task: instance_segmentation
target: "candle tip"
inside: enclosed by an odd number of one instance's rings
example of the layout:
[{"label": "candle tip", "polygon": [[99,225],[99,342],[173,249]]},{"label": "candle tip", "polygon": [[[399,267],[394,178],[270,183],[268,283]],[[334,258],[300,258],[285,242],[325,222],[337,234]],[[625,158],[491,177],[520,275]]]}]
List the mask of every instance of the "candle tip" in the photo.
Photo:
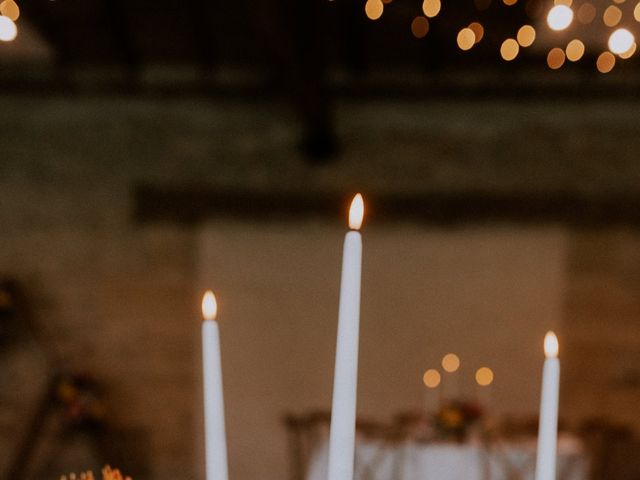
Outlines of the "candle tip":
[{"label": "candle tip", "polygon": [[204,295],[202,301],[202,312],[204,320],[215,320],[217,313],[217,302],[214,294],[211,290],[207,290]]},{"label": "candle tip", "polygon": [[349,214],[349,227],[353,230],[358,230],[362,227],[364,212],[364,204],[362,195],[359,193],[354,196],[354,197],[351,203]]},{"label": "candle tip", "polygon": [[545,336],[544,342],[544,346],[545,356],[548,358],[557,358],[559,350],[559,345],[557,337],[553,331],[549,331]]}]

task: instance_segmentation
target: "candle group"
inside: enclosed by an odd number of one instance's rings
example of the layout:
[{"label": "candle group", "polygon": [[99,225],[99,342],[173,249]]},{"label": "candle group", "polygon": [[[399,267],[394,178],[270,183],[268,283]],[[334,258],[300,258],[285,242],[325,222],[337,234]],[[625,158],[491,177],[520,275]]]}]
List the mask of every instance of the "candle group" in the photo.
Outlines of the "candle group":
[{"label": "candle group", "polygon": [[[343,249],[332,405],[332,412],[329,439],[328,480],[353,480],[355,439],[361,283],[362,253],[362,238],[359,230],[362,224],[364,213],[364,203],[361,195],[357,194],[352,201],[349,213],[349,231],[345,236]],[[228,480],[228,474],[219,332],[216,320],[217,306],[215,297],[211,291],[206,291],[202,303],[203,320],[202,329],[206,480]],[[540,407],[538,445],[535,480],[555,480],[556,470],[557,429],[560,367],[558,357],[558,340],[553,332],[547,332],[544,343],[546,359],[544,363]],[[443,360],[443,368],[450,376],[448,385],[455,395],[458,387],[455,375],[459,365],[459,358],[450,353]],[[437,387],[442,380],[437,370],[428,370],[424,377],[424,384],[430,389]],[[479,385],[490,385],[494,373],[486,368],[478,370],[476,378]],[[491,380],[477,377],[481,370],[488,370],[491,374]],[[430,407],[433,399],[429,396],[426,401]]]}]

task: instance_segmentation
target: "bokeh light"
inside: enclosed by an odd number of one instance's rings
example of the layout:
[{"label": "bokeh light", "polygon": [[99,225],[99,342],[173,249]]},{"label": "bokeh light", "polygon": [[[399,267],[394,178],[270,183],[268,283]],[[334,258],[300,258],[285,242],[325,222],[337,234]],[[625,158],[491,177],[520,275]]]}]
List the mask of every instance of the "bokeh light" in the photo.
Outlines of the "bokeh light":
[{"label": "bokeh light", "polygon": [[621,28],[614,31],[610,36],[608,42],[608,47],[611,52],[615,54],[622,54],[628,51],[632,48],[635,39],[633,35],[628,29]]},{"label": "bokeh light", "polygon": [[424,13],[426,17],[432,18],[438,15],[441,9],[441,0],[424,0],[422,7]]},{"label": "bokeh light", "polygon": [[573,2],[572,0],[554,0],[554,5],[565,5],[571,7]]},{"label": "bokeh light", "polygon": [[510,38],[505,40],[502,44],[500,49],[500,53],[502,58],[507,61],[511,61],[516,58],[519,52],[519,43],[514,39]]},{"label": "bokeh light", "polygon": [[473,23],[469,24],[468,28],[472,30],[475,36],[475,42],[476,44],[481,41],[484,35],[484,28],[481,23],[475,22],[471,22]]},{"label": "bokeh light", "polygon": [[445,371],[451,373],[457,371],[460,365],[460,359],[456,354],[452,353],[448,353],[443,357],[442,362],[442,366]]},{"label": "bokeh light", "polygon": [[375,20],[379,19],[382,15],[384,10],[384,3],[380,0],[367,0],[365,7],[365,12],[367,16],[370,20]]},{"label": "bokeh light", "polygon": [[508,6],[511,6],[516,4],[517,2],[517,0],[503,0],[503,3]]},{"label": "bokeh light", "polygon": [[575,62],[579,60],[583,57],[585,50],[585,46],[583,42],[578,39],[572,39],[567,45],[565,50],[567,59],[570,61]]},{"label": "bokeh light", "polygon": [[483,386],[488,386],[493,382],[494,378],[494,373],[490,368],[486,367],[481,367],[476,371],[475,378],[478,385]]},{"label": "bokeh light", "polygon": [[557,48],[557,47],[550,50],[547,56],[547,63],[549,67],[554,70],[559,69],[564,64],[565,60],[565,54],[561,48]]},{"label": "bokeh light", "polygon": [[619,23],[622,18],[622,11],[617,7],[611,4],[605,11],[603,15],[603,21],[606,26],[610,27],[614,27]]},{"label": "bokeh light", "polygon": [[12,0],[4,0],[0,5],[0,14],[11,19],[14,23],[19,18],[20,14],[20,10],[17,4]]},{"label": "bokeh light", "polygon": [[524,25],[518,30],[517,37],[517,41],[520,46],[524,47],[528,47],[532,45],[535,40],[536,36],[536,31],[532,26],[528,25]]},{"label": "bokeh light", "polygon": [[459,48],[464,51],[471,49],[476,42],[476,37],[474,31],[470,28],[463,28],[458,32],[457,39],[457,43]]},{"label": "bokeh light", "polygon": [[436,388],[440,384],[441,380],[441,374],[437,370],[433,369],[429,369],[424,372],[423,378],[423,382],[426,387],[431,388]]},{"label": "bokeh light", "polygon": [[637,47],[637,45],[635,41],[632,46],[628,51],[618,55],[622,59],[628,59],[632,57],[636,51]]},{"label": "bokeh light", "polygon": [[547,23],[552,30],[560,31],[566,29],[570,25],[573,20],[573,10],[566,5],[557,5],[551,8],[547,16]]},{"label": "bokeh light", "polygon": [[586,2],[580,6],[578,10],[577,15],[579,22],[583,24],[588,24],[592,22],[595,18],[597,11],[594,5],[588,2]]},{"label": "bokeh light", "polygon": [[17,35],[17,27],[15,23],[9,18],[4,16],[0,16],[0,41],[9,42],[15,39]]},{"label": "bokeh light", "polygon": [[634,17],[636,21],[640,22],[640,2],[638,2],[635,7],[634,10]]},{"label": "bokeh light", "polygon": [[614,68],[615,64],[615,56],[610,52],[602,52],[598,57],[596,63],[597,68],[600,73],[608,73]]},{"label": "bokeh light", "polygon": [[422,38],[426,36],[429,30],[429,23],[426,17],[418,16],[413,19],[411,26],[411,30],[414,37],[418,38]]}]

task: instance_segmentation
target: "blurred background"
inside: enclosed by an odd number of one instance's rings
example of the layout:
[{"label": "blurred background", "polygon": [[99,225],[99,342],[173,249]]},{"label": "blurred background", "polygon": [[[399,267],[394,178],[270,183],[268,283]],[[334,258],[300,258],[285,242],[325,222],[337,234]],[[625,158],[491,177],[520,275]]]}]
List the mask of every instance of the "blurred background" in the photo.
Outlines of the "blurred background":
[{"label": "blurred background", "polygon": [[[634,0],[563,1],[554,18],[552,0],[264,0],[242,1],[3,0],[0,11],[0,331],[0,479],[42,479],[112,463],[139,479],[203,478],[199,300],[207,287],[218,294],[231,479],[304,479],[310,454],[303,454],[309,430],[325,424],[331,405],[341,255],[348,203],[355,192],[362,192],[366,202],[358,411],[360,429],[384,433],[454,399],[482,407],[485,428],[501,439],[518,429],[535,433],[545,331],[557,331],[562,365],[560,429],[577,438],[590,467],[583,478],[640,480],[640,115],[640,65],[634,56],[640,9]],[[449,372],[441,360],[454,352],[460,366]],[[491,379],[476,375],[481,367],[491,369]]]}]

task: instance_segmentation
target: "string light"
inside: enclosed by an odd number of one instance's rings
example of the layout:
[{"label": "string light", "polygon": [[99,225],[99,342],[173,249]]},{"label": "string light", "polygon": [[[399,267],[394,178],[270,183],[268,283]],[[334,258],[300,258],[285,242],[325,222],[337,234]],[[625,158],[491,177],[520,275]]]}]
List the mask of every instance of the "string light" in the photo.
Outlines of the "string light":
[{"label": "string light", "polygon": [[15,23],[8,17],[4,16],[0,16],[0,41],[9,42],[15,39],[17,35],[17,27]]},{"label": "string light", "polygon": [[610,36],[608,42],[608,47],[611,52],[618,55],[623,54],[629,51],[632,47],[635,40],[633,35],[628,29],[621,28],[614,31]]},{"label": "string light", "polygon": [[[640,23],[640,0],[625,3],[625,0],[608,0],[612,3],[603,10],[597,10],[594,0],[545,0],[550,8],[546,12],[546,25],[553,31],[567,30],[572,24],[575,18],[581,25],[588,25],[594,22],[596,16],[601,15],[602,24],[592,28],[617,27],[624,21],[623,25],[629,26],[629,19],[624,15],[633,16],[636,21]],[[520,25],[514,38],[507,38],[500,44],[499,53],[504,61],[513,61],[519,55],[520,49],[530,47],[535,42],[539,32],[533,27],[539,19],[543,21],[545,17],[543,2],[530,0],[524,2],[523,8],[533,24]],[[635,54],[637,47],[634,35],[629,28],[618,28],[610,34],[607,44],[608,51],[600,53],[596,62],[596,67],[599,72],[606,73],[614,68],[617,56],[621,59],[629,59]],[[561,68],[566,61],[577,62],[585,57],[586,47],[584,38],[574,38],[564,45],[551,46],[546,57],[548,67],[554,70]],[[415,16],[411,22],[411,32],[414,37],[420,39],[427,35],[431,27],[430,21],[440,14],[442,7],[442,0],[422,0],[422,15]],[[460,26],[455,38],[458,48],[463,51],[470,50],[485,37],[485,26],[476,20],[465,26]],[[365,0],[365,14],[372,20],[379,20],[384,12],[385,4],[389,4],[393,0]],[[478,11],[487,10],[490,6],[506,8],[518,4],[519,0],[472,0]],[[0,0],[0,12],[7,15],[15,0]]]},{"label": "string light", "polygon": [[569,27],[573,20],[573,10],[569,6],[565,5],[557,5],[550,9],[547,18],[547,22],[550,28],[557,31],[563,30]]}]

